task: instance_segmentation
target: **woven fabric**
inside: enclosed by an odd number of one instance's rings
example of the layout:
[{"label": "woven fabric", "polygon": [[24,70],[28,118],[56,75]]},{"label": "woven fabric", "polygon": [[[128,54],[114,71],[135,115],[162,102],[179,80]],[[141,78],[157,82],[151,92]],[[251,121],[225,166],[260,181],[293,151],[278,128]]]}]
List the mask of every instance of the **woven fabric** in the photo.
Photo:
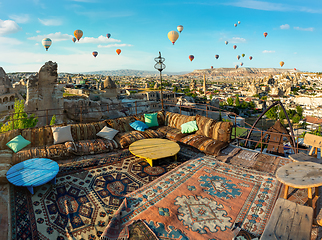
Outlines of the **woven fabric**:
[{"label": "woven fabric", "polygon": [[46,146],[47,159],[48,158],[54,160],[60,160],[69,159],[67,158],[72,157],[72,154],[68,152],[65,146],[65,144],[55,144],[57,145]]},{"label": "woven fabric", "polygon": [[154,233],[147,225],[144,221],[140,220],[133,222],[128,228],[129,230],[129,240],[159,240],[159,239]]},{"label": "woven fabric", "polygon": [[13,152],[12,150],[0,150],[0,163],[12,164],[12,160]]},{"label": "woven fabric", "polygon": [[256,156],[256,161],[253,167],[253,169],[260,171],[268,172],[274,174],[275,174],[276,171],[279,164],[280,158],[278,157],[266,154],[259,153],[257,157]]},{"label": "woven fabric", "polygon": [[96,134],[102,130],[106,125],[106,122],[104,121],[100,121],[102,122],[87,123],[83,124],[71,124],[71,133],[74,141],[87,140],[95,139],[97,138]]},{"label": "woven fabric", "polygon": [[130,125],[130,123],[132,123],[138,120],[139,121],[141,121],[142,117],[138,116],[128,116],[126,117],[121,117],[121,118],[105,120],[106,124],[107,122],[108,127],[110,127],[114,129],[119,131],[120,133],[124,133],[128,132],[133,131],[133,129]]},{"label": "woven fabric", "polygon": [[248,151],[250,150],[244,150],[237,148],[227,156],[227,161],[225,162],[228,162],[233,165],[245,167],[249,168],[253,168],[256,163],[256,159],[259,154],[258,152]]},{"label": "woven fabric", "polygon": [[134,142],[138,140],[139,140],[147,138],[141,133],[143,132],[137,131],[132,131],[128,132],[118,133],[114,138],[114,139],[121,147],[122,148],[126,148]]},{"label": "woven fabric", "polygon": [[230,142],[231,140],[232,126],[234,125],[230,122],[217,122],[214,125],[213,129],[212,127],[212,133],[210,133],[212,139],[219,140],[225,142]]},{"label": "woven fabric", "polygon": [[165,115],[165,125],[171,127],[176,128],[180,130],[181,130],[181,125],[187,122],[193,121],[197,119],[196,118],[195,116],[188,116],[176,113],[168,112],[166,112]]},{"label": "woven fabric", "polygon": [[158,128],[157,131],[163,133],[166,137],[166,138],[174,141],[178,141],[189,134],[187,134],[182,133],[179,129],[167,126],[163,126]]},{"label": "woven fabric", "polygon": [[200,135],[188,135],[179,141],[190,146],[192,146],[205,153],[210,155],[214,155],[217,156],[222,149],[228,146],[228,143],[212,139],[208,137]]},{"label": "woven fabric", "polygon": [[33,158],[47,158],[47,152],[46,147],[33,147],[35,148],[23,149],[18,152],[13,154],[12,159],[12,163],[15,164],[19,163],[26,160]]},{"label": "woven fabric", "polygon": [[146,130],[140,133],[146,138],[164,138],[165,136],[165,134],[161,132],[155,130],[149,129]]},{"label": "woven fabric", "polygon": [[239,222],[242,229],[257,235],[262,233],[274,206],[282,184],[275,178],[268,174],[252,170],[244,169],[216,161],[215,158],[201,157],[184,163],[165,175],[133,192],[129,193],[118,210],[103,233],[102,239],[112,239],[136,220],[143,219],[160,239],[233,239],[234,235],[233,226]]},{"label": "woven fabric", "polygon": [[207,137],[213,138],[212,137],[213,130],[212,132],[212,130],[216,122],[217,121],[210,118],[198,115],[196,115],[196,121],[198,128],[198,134],[203,135]]},{"label": "woven fabric", "polygon": [[13,129],[15,130],[8,131],[4,133],[1,133],[0,136],[0,145],[1,149],[0,150],[9,150],[11,149],[7,146],[6,145],[9,141],[20,134],[21,134],[21,130],[19,129]]},{"label": "woven fabric", "polygon": [[105,139],[101,139],[85,140],[73,142],[66,142],[65,145],[68,152],[72,154],[79,155],[83,155],[96,154],[108,152],[112,151],[115,149],[119,148],[119,146],[115,140],[111,140]]}]

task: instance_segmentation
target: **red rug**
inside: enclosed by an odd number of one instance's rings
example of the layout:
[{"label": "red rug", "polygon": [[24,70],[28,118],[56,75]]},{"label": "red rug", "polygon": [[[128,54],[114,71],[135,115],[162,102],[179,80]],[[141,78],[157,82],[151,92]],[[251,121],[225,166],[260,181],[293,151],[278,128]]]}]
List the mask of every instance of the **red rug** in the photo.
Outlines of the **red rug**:
[{"label": "red rug", "polygon": [[247,170],[217,161],[211,158],[203,157],[187,162],[152,182],[133,192],[128,194],[117,212],[103,233],[101,239],[129,239],[129,227],[135,220],[144,220],[147,225],[159,238],[184,239],[232,239],[234,235],[233,230],[236,225],[249,232],[258,235],[262,233],[280,191],[281,185],[275,178],[268,174],[252,170]]}]

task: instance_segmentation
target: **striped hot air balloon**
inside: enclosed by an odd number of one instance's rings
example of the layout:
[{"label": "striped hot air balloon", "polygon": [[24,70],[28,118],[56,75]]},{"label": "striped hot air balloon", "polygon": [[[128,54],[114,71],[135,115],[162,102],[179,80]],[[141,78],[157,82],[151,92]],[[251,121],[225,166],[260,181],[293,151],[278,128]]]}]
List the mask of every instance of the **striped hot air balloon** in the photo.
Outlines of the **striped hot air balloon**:
[{"label": "striped hot air balloon", "polygon": [[52,40],[49,38],[45,38],[42,40],[42,44],[45,48],[47,52],[48,50],[48,49],[51,45],[52,44]]},{"label": "striped hot air balloon", "polygon": [[95,58],[98,54],[98,52],[97,51],[93,51],[92,54]]},{"label": "striped hot air balloon", "polygon": [[74,36],[77,38],[78,42],[83,35],[83,31],[81,30],[75,30],[74,32]]}]

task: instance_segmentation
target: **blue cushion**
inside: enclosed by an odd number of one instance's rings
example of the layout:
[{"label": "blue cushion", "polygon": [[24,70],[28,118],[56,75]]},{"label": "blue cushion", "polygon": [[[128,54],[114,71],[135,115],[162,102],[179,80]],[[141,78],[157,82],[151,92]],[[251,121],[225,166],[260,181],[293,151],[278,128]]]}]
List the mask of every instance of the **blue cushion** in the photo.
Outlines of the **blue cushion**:
[{"label": "blue cushion", "polygon": [[20,135],[17,136],[8,142],[6,145],[16,153],[31,143],[31,142],[25,139]]},{"label": "blue cushion", "polygon": [[136,121],[130,124],[130,126],[134,129],[138,131],[144,131],[144,130],[149,128],[148,125],[141,121]]}]

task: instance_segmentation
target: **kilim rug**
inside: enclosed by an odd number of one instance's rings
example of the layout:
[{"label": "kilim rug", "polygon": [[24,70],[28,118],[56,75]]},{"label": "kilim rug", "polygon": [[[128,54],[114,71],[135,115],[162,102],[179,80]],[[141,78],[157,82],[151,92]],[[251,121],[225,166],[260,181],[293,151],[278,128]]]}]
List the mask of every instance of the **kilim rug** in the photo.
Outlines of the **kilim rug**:
[{"label": "kilim rug", "polygon": [[126,239],[130,236],[128,227],[134,221],[143,220],[160,239],[232,239],[235,235],[233,231],[235,226],[258,236],[262,233],[270,215],[280,191],[281,185],[276,179],[269,174],[237,167],[206,157],[201,157],[184,163],[172,171],[160,177],[154,181],[133,192],[128,194],[103,233],[101,239]]},{"label": "kilim rug", "polygon": [[[119,207],[123,200],[125,195],[136,190],[171,170],[190,158],[178,153],[178,162],[173,163],[173,158],[169,158],[161,160],[159,166],[152,167],[142,159],[134,156],[127,150],[124,150],[117,154],[100,155],[101,157],[93,156],[87,160],[71,161],[64,165],[60,165],[60,171],[57,176],[55,186],[49,183],[34,189],[35,193],[32,196],[27,189],[22,187],[12,187],[11,194],[12,233],[13,239],[46,239],[50,240],[75,239],[98,239],[112,217],[114,213]],[[143,224],[137,224],[132,226],[133,229],[143,229],[141,234],[145,233],[150,234],[142,228]]]}]

